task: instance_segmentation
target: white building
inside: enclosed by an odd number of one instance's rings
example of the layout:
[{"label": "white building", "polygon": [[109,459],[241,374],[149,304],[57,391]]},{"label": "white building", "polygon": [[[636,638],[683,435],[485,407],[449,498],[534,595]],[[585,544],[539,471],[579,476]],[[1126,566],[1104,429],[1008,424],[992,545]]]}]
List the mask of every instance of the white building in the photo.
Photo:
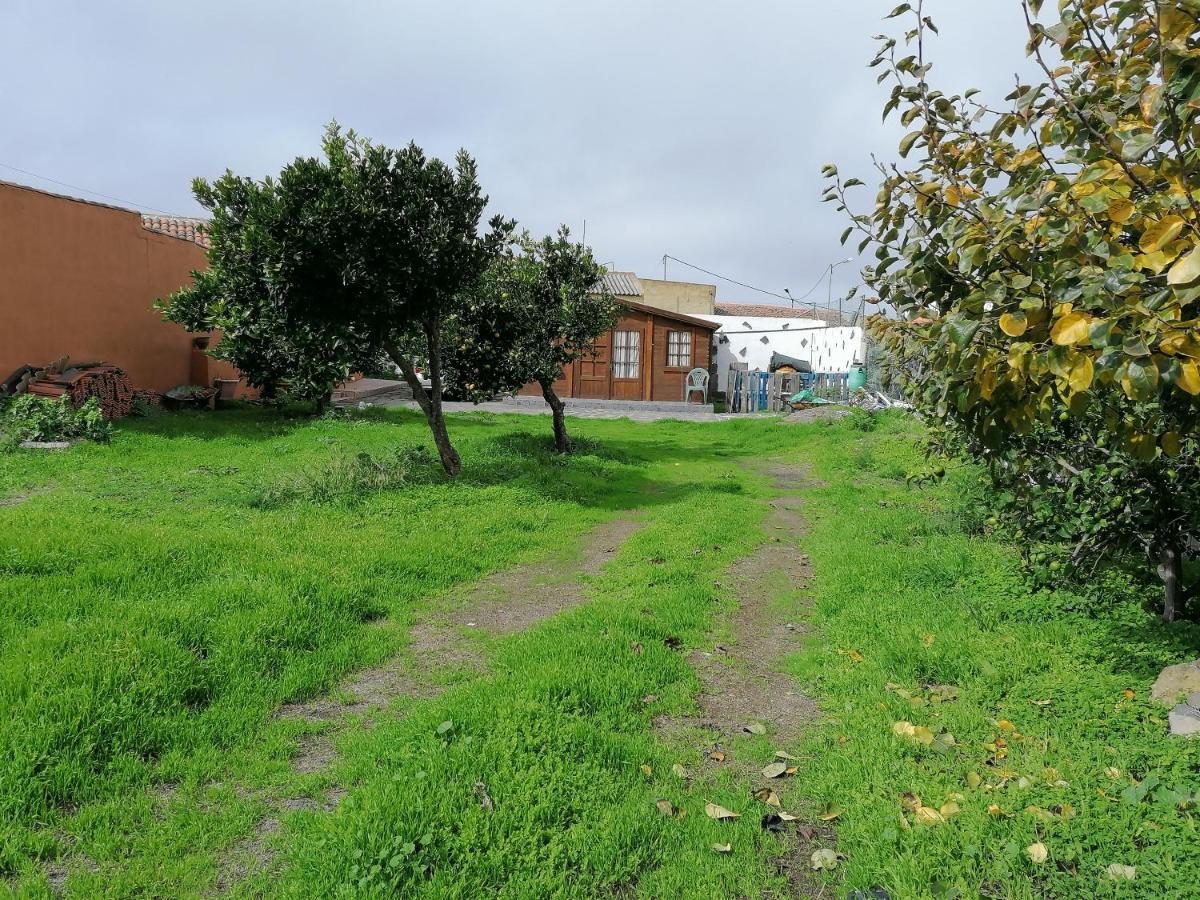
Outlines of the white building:
[{"label": "white building", "polygon": [[732,363],[744,363],[749,371],[767,371],[774,352],[808,362],[815,374],[847,373],[854,364],[861,364],[865,357],[864,331],[862,327],[838,326],[820,318],[806,317],[799,311],[780,306],[740,304],[725,304],[717,302],[713,315],[695,315],[720,326],[714,337],[716,344],[717,390],[726,391],[726,377]]}]

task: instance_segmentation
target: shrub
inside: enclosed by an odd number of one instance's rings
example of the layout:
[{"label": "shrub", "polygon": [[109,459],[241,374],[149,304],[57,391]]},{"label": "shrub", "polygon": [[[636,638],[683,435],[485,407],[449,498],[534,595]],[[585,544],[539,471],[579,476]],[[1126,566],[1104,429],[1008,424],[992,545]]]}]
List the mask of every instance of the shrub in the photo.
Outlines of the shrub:
[{"label": "shrub", "polygon": [[24,393],[12,401],[0,419],[0,430],[4,433],[6,442],[14,444],[24,441],[62,441],[80,438],[106,443],[111,435],[112,425],[104,418],[97,398],[91,397],[76,410],[67,395],[54,399]]}]

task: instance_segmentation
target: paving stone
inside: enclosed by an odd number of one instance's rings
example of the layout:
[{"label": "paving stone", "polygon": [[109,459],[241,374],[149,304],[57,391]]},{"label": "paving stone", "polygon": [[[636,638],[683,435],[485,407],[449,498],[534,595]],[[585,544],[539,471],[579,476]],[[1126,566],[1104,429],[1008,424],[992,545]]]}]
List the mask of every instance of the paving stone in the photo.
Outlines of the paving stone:
[{"label": "paving stone", "polygon": [[1171,734],[1177,736],[1184,736],[1191,737],[1200,736],[1200,710],[1184,704],[1180,704],[1170,711],[1168,718]]},{"label": "paving stone", "polygon": [[1159,675],[1151,691],[1151,699],[1166,703],[1174,704],[1182,694],[1190,695],[1200,691],[1200,660],[1168,666]]},{"label": "paving stone", "polygon": [[1189,695],[1186,701],[1187,705],[1195,709],[1200,710],[1200,691],[1196,691]]}]

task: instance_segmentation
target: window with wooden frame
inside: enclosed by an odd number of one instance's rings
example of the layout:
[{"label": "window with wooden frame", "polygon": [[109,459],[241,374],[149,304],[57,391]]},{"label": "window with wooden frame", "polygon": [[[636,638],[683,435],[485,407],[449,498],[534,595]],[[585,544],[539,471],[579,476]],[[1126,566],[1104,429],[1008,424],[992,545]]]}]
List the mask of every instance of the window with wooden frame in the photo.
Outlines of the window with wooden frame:
[{"label": "window with wooden frame", "polygon": [[614,335],[612,361],[613,377],[623,379],[634,379],[640,377],[640,331],[615,331]]},{"label": "window with wooden frame", "polygon": [[667,367],[690,368],[692,356],[692,334],[688,331],[669,331],[667,346]]}]

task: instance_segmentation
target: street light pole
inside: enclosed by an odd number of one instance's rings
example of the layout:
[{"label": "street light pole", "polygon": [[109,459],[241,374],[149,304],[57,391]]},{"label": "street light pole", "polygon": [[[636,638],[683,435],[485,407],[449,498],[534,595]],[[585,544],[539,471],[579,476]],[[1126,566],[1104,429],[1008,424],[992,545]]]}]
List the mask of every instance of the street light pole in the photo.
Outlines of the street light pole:
[{"label": "street light pole", "polygon": [[[832,301],[833,273],[836,267],[853,262],[853,258],[846,258],[846,259],[831,263],[829,267],[827,301],[827,309],[831,309]],[[843,316],[842,299],[839,295],[839,310],[838,327],[842,326],[843,322]]]}]

